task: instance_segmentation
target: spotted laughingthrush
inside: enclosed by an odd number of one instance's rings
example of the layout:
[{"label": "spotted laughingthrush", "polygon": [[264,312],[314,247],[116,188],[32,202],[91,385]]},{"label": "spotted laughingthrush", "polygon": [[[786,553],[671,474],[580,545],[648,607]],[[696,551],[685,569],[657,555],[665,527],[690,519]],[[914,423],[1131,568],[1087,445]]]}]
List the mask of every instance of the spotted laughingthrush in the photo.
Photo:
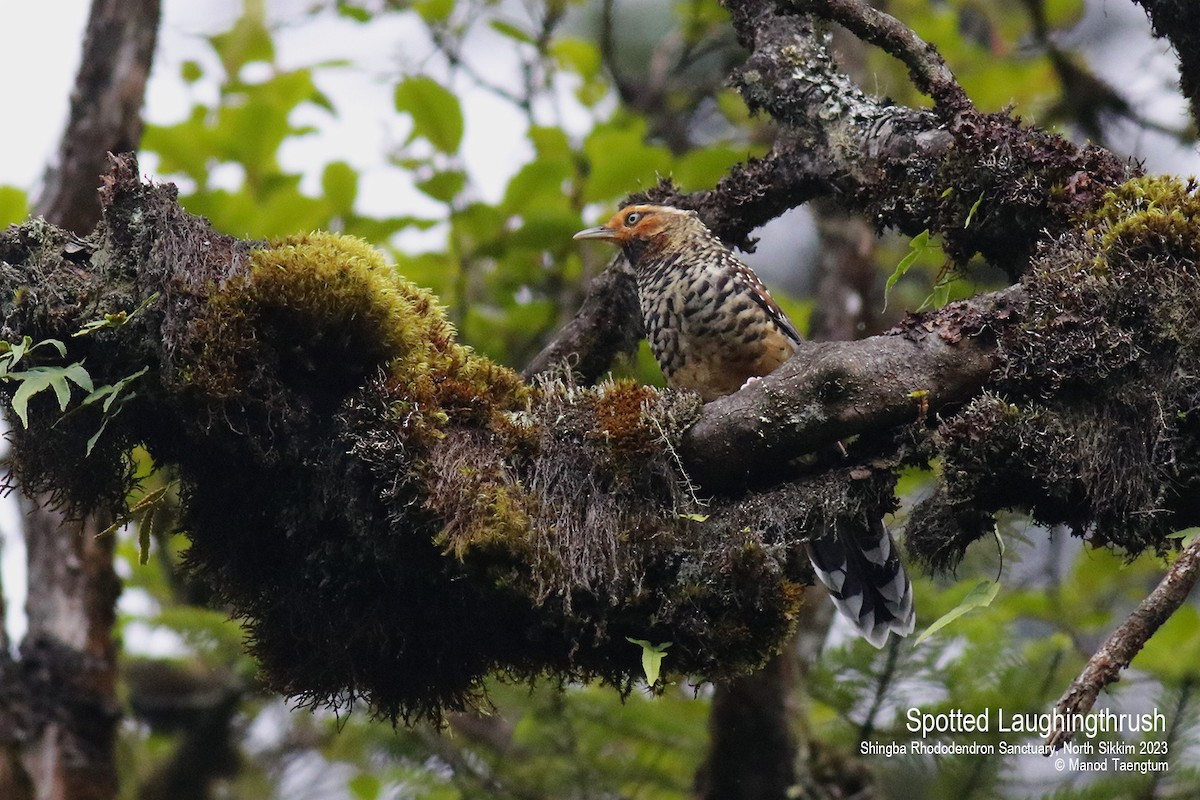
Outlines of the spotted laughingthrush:
[{"label": "spotted laughingthrush", "polygon": [[[575,239],[602,239],[621,248],[635,277],[647,338],[670,388],[694,390],[706,402],[735,392],[748,381],[769,374],[805,345],[802,336],[753,271],[736,257],[693,212],[666,206],[629,205],[614,215],[606,224],[575,233]],[[902,636],[912,631],[915,619],[911,586],[890,533],[879,518],[871,518],[866,527],[855,531],[829,531],[809,539],[809,553],[816,575],[830,593],[838,609],[871,644],[882,648],[893,631]]]}]

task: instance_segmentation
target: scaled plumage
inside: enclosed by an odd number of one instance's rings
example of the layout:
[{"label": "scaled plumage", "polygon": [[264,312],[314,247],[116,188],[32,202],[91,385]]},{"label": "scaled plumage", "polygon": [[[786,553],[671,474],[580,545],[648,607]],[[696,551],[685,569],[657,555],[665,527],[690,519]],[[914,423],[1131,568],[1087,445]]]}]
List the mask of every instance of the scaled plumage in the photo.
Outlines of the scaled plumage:
[{"label": "scaled plumage", "polygon": [[[621,248],[633,271],[649,343],[670,387],[696,391],[705,402],[736,392],[750,379],[765,376],[789,359],[803,344],[803,338],[752,270],[737,258],[692,212],[667,206],[631,205],[618,212],[603,225],[578,232],[575,239],[605,239]],[[810,542],[810,554],[817,577],[828,588],[836,606],[875,647],[883,647],[891,631],[904,635],[913,631],[914,619],[911,585],[898,556],[896,545],[882,520],[867,520],[862,531],[832,531]]]}]

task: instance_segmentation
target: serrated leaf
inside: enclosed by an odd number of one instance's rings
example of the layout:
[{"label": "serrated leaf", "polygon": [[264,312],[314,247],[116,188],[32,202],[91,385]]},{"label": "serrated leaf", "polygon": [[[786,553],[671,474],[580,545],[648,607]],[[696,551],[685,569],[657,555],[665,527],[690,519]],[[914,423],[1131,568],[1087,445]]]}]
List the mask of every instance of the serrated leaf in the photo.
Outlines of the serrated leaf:
[{"label": "serrated leaf", "polygon": [[424,76],[410,76],[398,83],[394,93],[394,104],[397,111],[410,115],[413,122],[413,131],[408,140],[418,137],[424,138],[440,151],[451,155],[458,150],[464,133],[464,119],[458,99],[447,89],[432,79]]},{"label": "serrated leaf", "polygon": [[929,626],[913,641],[914,648],[931,635],[944,628],[960,617],[975,609],[989,606],[998,594],[1001,584],[997,581],[983,580],[970,590],[960,603]]}]

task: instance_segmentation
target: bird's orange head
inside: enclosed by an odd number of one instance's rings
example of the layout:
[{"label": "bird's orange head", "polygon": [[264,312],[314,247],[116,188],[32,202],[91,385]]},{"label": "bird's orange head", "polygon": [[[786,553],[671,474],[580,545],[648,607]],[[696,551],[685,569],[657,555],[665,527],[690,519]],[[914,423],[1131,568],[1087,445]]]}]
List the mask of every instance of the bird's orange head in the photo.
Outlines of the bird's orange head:
[{"label": "bird's orange head", "polygon": [[621,247],[629,256],[640,255],[648,251],[667,251],[678,245],[682,240],[698,234],[707,234],[707,230],[694,212],[667,206],[640,204],[625,207],[612,216],[604,225],[583,230],[574,235],[574,239],[601,239]]}]

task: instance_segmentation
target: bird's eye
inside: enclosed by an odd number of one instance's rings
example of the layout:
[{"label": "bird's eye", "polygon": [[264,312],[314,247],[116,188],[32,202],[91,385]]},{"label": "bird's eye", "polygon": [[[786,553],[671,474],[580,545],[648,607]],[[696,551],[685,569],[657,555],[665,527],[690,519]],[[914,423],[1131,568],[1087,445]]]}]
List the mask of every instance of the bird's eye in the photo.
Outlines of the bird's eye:
[{"label": "bird's eye", "polygon": [[625,226],[631,227],[637,224],[643,216],[638,212],[631,212],[625,216]]}]

